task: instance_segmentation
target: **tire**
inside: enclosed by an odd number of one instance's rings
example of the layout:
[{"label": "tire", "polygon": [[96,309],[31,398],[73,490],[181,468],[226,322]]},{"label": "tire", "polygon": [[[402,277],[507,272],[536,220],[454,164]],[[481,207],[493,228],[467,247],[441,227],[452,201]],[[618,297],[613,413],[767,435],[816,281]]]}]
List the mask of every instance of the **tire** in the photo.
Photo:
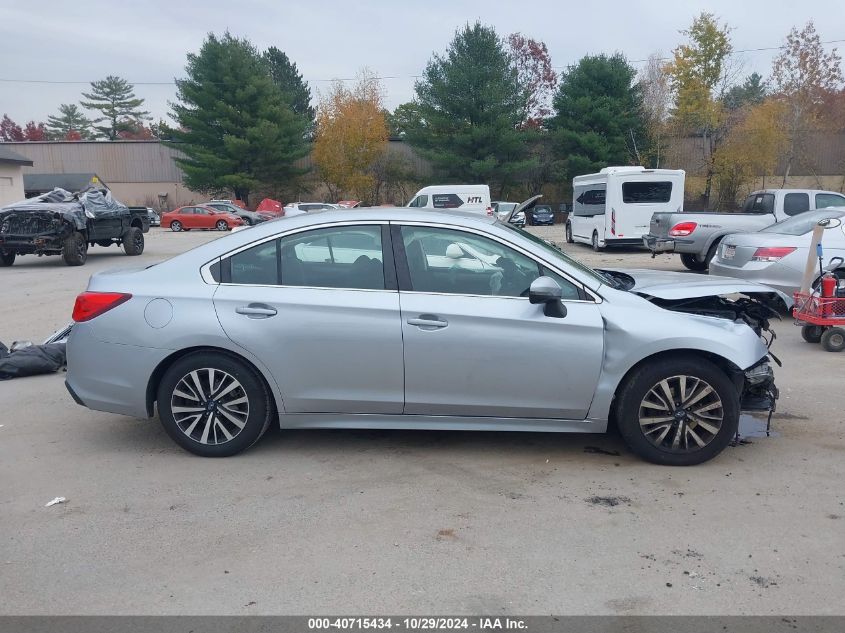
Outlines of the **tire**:
[{"label": "tire", "polygon": [[11,252],[4,250],[0,250],[0,267],[9,267],[13,265],[16,258],[16,252],[13,251]]},{"label": "tire", "polygon": [[[225,457],[234,455],[250,447],[262,436],[269,426],[272,409],[268,392],[262,380],[255,370],[233,356],[217,352],[196,352],[177,360],[163,375],[157,391],[159,417],[166,432],[179,445],[190,452],[205,457]],[[204,397],[208,395],[210,375],[214,377],[217,391],[225,390],[235,381],[239,385],[217,400],[212,400],[212,407]],[[199,379],[203,394],[198,393],[193,376]],[[196,409],[198,413],[178,409],[174,412],[177,407]],[[244,423],[240,431],[233,420]]]},{"label": "tire", "polygon": [[820,343],[824,330],[823,326],[811,325],[803,325],[801,331],[802,338],[809,343]]},{"label": "tire", "polygon": [[601,252],[603,249],[599,242],[598,235],[597,231],[594,231],[591,240],[591,244],[593,251],[597,252]]},{"label": "tire", "polygon": [[85,264],[87,260],[87,256],[88,244],[84,236],[78,232],[74,232],[64,239],[62,250],[62,257],[67,266],[80,266]]},{"label": "tire", "polygon": [[701,272],[706,271],[708,267],[708,263],[702,263],[694,254],[682,253],[680,256],[682,264],[688,269],[692,271]]},{"label": "tire", "polygon": [[571,224],[567,222],[566,226],[565,227],[565,235],[566,243],[570,243],[570,244],[574,243],[574,241],[572,235]]},{"label": "tire", "polygon": [[[708,461],[720,453],[736,435],[739,419],[739,397],[733,383],[722,370],[711,362],[698,356],[685,355],[654,360],[636,369],[616,393],[616,417],[620,433],[630,449],[645,460],[658,464],[677,466],[690,466]],[[676,400],[667,404],[662,387],[664,381],[672,394],[678,397],[682,387],[686,389],[687,402],[693,399],[708,387],[711,391],[687,407],[679,407]],[[677,431],[680,431],[677,449],[671,445]],[[641,419],[653,418],[659,421],[642,424]],[[691,381],[692,378],[701,381],[707,386]],[[666,417],[661,416],[661,407],[666,410]],[[713,418],[720,415],[718,426]],[[708,416],[696,419],[696,414]],[[681,383],[680,377],[685,377],[685,383]]]},{"label": "tire", "polygon": [[143,253],[145,244],[142,230],[136,227],[130,227],[122,237],[124,251],[127,256],[137,256]]},{"label": "tire", "polygon": [[181,222],[177,220],[173,220],[170,225],[170,229],[174,232],[180,232],[183,230],[183,226]]},{"label": "tire", "polygon": [[224,220],[218,220],[216,223],[215,228],[219,231],[228,231],[229,227],[228,223]]},{"label": "tire", "polygon": [[833,327],[825,330],[821,337],[820,341],[823,348],[824,349],[829,352],[840,352],[845,350],[845,329],[838,327]]}]

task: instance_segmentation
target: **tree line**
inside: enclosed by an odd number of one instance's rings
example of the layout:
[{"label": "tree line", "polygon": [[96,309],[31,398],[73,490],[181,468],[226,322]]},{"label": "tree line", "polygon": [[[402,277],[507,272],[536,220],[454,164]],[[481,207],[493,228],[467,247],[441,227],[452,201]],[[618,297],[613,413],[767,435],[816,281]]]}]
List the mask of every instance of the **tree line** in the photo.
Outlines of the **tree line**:
[{"label": "tree line", "polygon": [[[731,38],[731,27],[705,11],[694,19],[669,57],[655,52],[640,71],[621,53],[588,55],[556,74],[545,43],[517,33],[502,38],[493,27],[478,22],[459,28],[445,51],[433,54],[415,85],[413,100],[386,111],[381,81],[365,68],[352,83],[337,80],[316,100],[295,64],[278,47],[260,51],[246,38],[209,34],[198,52],[188,54],[184,77],[176,81],[176,99],[171,105],[174,124],[152,124],[130,82],[116,76],[92,83],[79,105],[97,115],[89,119],[76,104],[65,104],[44,124],[29,122],[22,128],[5,116],[0,124],[0,140],[159,138],[183,152],[179,162],[188,188],[214,194],[229,192],[246,202],[254,192],[281,197],[297,196],[319,180],[334,200],[349,196],[370,203],[403,201],[403,183],[420,179],[407,162],[387,151],[388,138],[401,137],[432,165],[434,181],[490,183],[496,197],[534,193],[610,165],[640,164],[649,167],[673,167],[672,139],[695,137],[703,183],[700,194],[703,206],[732,206],[744,187],[759,174],[771,174],[780,165],[784,184],[795,165],[812,159],[814,133],[845,129],[845,95],[840,56],[823,45],[812,23],[791,30],[773,63],[770,76],[744,75]],[[311,152],[313,171],[300,167]]]}]

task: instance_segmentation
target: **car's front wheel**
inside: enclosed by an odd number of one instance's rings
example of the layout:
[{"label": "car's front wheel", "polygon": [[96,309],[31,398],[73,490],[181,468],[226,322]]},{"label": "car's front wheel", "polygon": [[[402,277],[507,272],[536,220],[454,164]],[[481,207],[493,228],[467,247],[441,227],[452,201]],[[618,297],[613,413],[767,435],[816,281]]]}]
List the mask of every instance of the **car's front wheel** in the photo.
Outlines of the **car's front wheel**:
[{"label": "car's front wheel", "polygon": [[223,457],[239,453],[254,444],[268,428],[272,409],[267,389],[255,370],[236,358],[223,353],[209,352],[197,352],[179,359],[164,373],[157,392],[159,416],[166,432],[183,448],[200,456]]},{"label": "car's front wheel", "polygon": [[226,231],[230,228],[229,227],[228,223],[224,220],[219,220],[216,224],[216,229],[219,231]]},{"label": "car's front wheel", "polygon": [[87,259],[88,244],[84,236],[79,232],[73,232],[65,238],[62,248],[62,257],[67,266],[79,266],[84,265]]},{"label": "car's front wheel", "polygon": [[739,420],[739,398],[735,387],[722,369],[704,358],[693,356],[680,356],[645,364],[634,371],[616,395],[616,417],[620,433],[631,450],[648,461],[659,464],[679,466],[695,465],[715,457],[729,444],[736,434]]},{"label": "car's front wheel", "polygon": [[130,227],[124,235],[123,238],[123,246],[126,255],[133,256],[141,255],[143,253],[145,244],[142,229],[135,227]]}]

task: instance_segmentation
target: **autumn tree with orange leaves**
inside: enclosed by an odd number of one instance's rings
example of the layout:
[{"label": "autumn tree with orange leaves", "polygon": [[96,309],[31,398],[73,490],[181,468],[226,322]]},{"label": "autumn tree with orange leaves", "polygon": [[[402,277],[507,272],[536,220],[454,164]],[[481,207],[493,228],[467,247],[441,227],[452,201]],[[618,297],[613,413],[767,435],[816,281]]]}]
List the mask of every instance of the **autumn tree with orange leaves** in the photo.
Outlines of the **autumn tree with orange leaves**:
[{"label": "autumn tree with orange leaves", "polygon": [[371,201],[377,182],[373,167],[387,150],[388,130],[383,109],[382,87],[378,79],[368,70],[364,68],[359,74],[353,86],[349,88],[341,81],[334,82],[329,92],[322,99],[319,105],[316,120],[316,133],[313,152],[313,161],[333,200],[340,199],[341,195],[351,194],[358,200]]}]

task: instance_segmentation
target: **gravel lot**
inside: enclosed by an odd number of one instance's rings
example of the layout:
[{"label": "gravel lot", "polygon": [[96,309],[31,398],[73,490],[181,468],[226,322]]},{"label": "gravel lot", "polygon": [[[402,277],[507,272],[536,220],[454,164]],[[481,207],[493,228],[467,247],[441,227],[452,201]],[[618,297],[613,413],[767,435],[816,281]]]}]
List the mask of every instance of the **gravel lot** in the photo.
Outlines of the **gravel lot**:
[{"label": "gravel lot", "polygon": [[[482,433],[338,431],[272,432],[251,450],[233,459],[211,460],[191,456],[175,446],[157,423],[89,411],[72,403],[59,375],[22,379],[0,384],[0,614],[313,614],[317,613],[654,614],[845,614],[845,449],[841,369],[845,358],[802,342],[798,329],[784,321],[774,348],[785,364],[777,376],[783,396],[774,421],[775,437],[754,437],[703,466],[685,469],[652,466],[628,454],[617,437]],[[74,297],[96,270],[152,263],[219,236],[209,231],[178,234],[153,228],[143,257],[128,259],[117,249],[93,248],[86,267],[66,268],[59,258],[22,257],[11,269],[1,269],[0,340],[42,339],[69,319]],[[595,254],[584,246],[566,248],[590,265],[683,270],[676,258],[666,255],[654,259],[639,249]],[[562,243],[559,226],[535,231]],[[66,504],[44,507],[55,496],[68,497]],[[747,417],[747,429],[760,425]]]}]

